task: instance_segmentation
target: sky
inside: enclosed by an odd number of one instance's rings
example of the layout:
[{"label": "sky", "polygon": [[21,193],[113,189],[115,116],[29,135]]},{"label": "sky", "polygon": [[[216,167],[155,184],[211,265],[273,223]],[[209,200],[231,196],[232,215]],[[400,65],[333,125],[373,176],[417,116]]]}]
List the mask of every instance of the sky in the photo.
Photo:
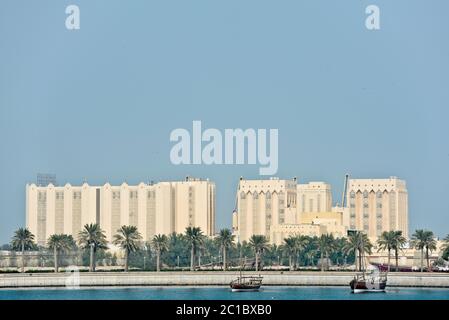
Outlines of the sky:
[{"label": "sky", "polygon": [[[91,185],[131,183],[182,179],[187,175],[212,179],[217,187],[217,228],[230,227],[238,178],[259,179],[259,165],[173,165],[170,161],[170,132],[178,127],[192,131],[192,120],[201,120],[204,128],[279,129],[279,169],[276,176],[287,179],[297,176],[300,182],[325,181],[332,185],[335,202],[340,202],[345,172],[356,178],[387,178],[394,175],[407,181],[410,230],[427,227],[441,237],[449,233],[449,203],[446,196],[449,185],[449,34],[449,1],[398,0],[394,1],[369,0],[337,1],[198,0],[130,1],[95,0],[45,1],[2,0],[0,6],[0,244],[9,242],[14,230],[25,225],[25,185],[36,181],[36,173],[55,173],[59,184],[81,184],[84,179]],[[65,7],[74,3],[80,7],[80,30],[67,30]],[[380,7],[380,30],[367,30],[365,8],[371,3]]]}]

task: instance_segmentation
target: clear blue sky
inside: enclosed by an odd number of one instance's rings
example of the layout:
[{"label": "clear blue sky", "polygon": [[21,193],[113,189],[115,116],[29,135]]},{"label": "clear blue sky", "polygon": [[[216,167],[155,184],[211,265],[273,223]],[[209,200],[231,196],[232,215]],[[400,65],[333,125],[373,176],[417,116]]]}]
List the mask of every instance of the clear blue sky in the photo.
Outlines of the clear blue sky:
[{"label": "clear blue sky", "polygon": [[[25,224],[25,183],[34,181],[37,172],[56,172],[59,183],[80,184],[84,177],[92,184],[181,179],[187,174],[213,179],[217,185],[217,227],[230,226],[236,185],[239,177],[258,178],[258,166],[173,166],[169,160],[169,133],[176,128],[190,128],[193,120],[201,120],[206,128],[279,128],[279,174],[281,178],[298,177],[301,182],[323,180],[332,183],[335,201],[339,201],[345,172],[360,178],[398,176],[407,181],[409,193],[410,229],[431,228],[441,237],[449,232],[449,172],[448,168],[449,156],[449,1],[383,1],[379,0],[329,1],[198,0],[168,1],[32,1],[2,0],[0,11],[0,243],[8,242],[13,230]],[[65,6],[76,3],[81,8],[81,30],[73,32],[65,28]],[[365,6],[375,4],[381,8],[381,30],[373,32],[365,28]]]}]

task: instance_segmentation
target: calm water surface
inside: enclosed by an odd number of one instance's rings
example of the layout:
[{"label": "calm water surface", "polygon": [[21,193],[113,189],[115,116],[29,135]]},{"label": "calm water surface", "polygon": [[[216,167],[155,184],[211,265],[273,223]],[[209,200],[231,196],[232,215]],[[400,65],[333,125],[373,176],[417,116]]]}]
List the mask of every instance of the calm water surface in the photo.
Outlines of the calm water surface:
[{"label": "calm water surface", "polygon": [[283,300],[287,299],[296,300],[411,300],[434,300],[438,299],[449,300],[449,289],[403,288],[389,288],[386,293],[351,294],[349,288],[343,287],[266,287],[261,292],[231,292],[227,287],[161,287],[93,288],[73,290],[63,289],[24,289],[0,290],[0,300],[12,300],[16,299],[27,300],[121,300],[212,300],[245,300],[249,299],[260,300]]}]

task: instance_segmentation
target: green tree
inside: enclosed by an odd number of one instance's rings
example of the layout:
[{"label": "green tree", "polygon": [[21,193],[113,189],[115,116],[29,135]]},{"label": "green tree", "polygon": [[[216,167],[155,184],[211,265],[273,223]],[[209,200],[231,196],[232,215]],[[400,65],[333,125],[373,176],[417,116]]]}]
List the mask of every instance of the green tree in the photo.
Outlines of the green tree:
[{"label": "green tree", "polygon": [[142,238],[141,235],[136,226],[130,225],[129,226],[123,225],[117,232],[114,236],[113,244],[118,246],[125,251],[125,256],[125,272],[128,272],[129,266],[129,257],[130,253],[135,252],[139,249],[140,242]]},{"label": "green tree", "polygon": [[227,269],[227,249],[233,247],[234,243],[234,239],[235,237],[229,229],[222,229],[216,239],[216,241],[220,248],[222,252],[223,260],[223,270],[226,271]]},{"label": "green tree", "polygon": [[390,262],[391,254],[391,250],[393,249],[395,242],[395,231],[384,231],[381,235],[379,239],[377,240],[378,248],[378,252],[381,251],[385,251],[385,249],[388,253],[388,271],[390,271],[390,267],[391,263]]},{"label": "green tree", "polygon": [[83,230],[79,232],[78,240],[79,244],[82,249],[90,249],[89,264],[89,272],[95,272],[96,266],[96,254],[98,250],[103,249],[107,249],[107,243],[105,234],[98,224],[86,224],[83,228]]},{"label": "green tree", "polygon": [[330,254],[335,250],[335,239],[332,234],[324,234],[322,235],[321,235],[318,241],[319,251],[320,251],[321,267],[321,271],[324,271],[324,258],[326,258],[326,264],[328,267],[329,258]]},{"label": "green tree", "polygon": [[309,238],[306,236],[300,235],[298,235],[294,237],[295,245],[295,254],[294,269],[296,269],[299,264],[300,254],[307,246],[309,242]]},{"label": "green tree", "polygon": [[165,264],[170,267],[174,267],[178,266],[180,267],[189,264],[189,245],[186,238],[183,234],[179,234],[174,232],[168,236],[168,250],[161,254],[161,263]]},{"label": "green tree", "polygon": [[347,255],[345,253],[344,248],[346,247],[347,243],[347,239],[343,237],[341,238],[336,238],[335,241],[335,249],[332,254],[331,259],[335,264],[340,265],[346,264]]},{"label": "green tree", "polygon": [[404,247],[407,241],[402,235],[402,231],[393,231],[393,244],[392,249],[394,250],[395,254],[395,260],[396,272],[400,271],[399,270],[398,262],[399,260],[398,252]]},{"label": "green tree", "polygon": [[255,254],[255,263],[256,273],[259,269],[259,265],[260,257],[263,253],[263,252],[269,248],[267,238],[263,235],[252,235],[249,242],[250,247],[252,248]]},{"label": "green tree", "polygon": [[72,236],[71,235],[63,234],[52,234],[47,241],[47,245],[50,250],[53,250],[54,260],[54,270],[56,274],[59,270],[59,254],[64,251],[68,251],[76,248],[76,243]]},{"label": "green tree", "polygon": [[161,253],[165,252],[168,248],[168,239],[166,235],[163,235],[159,234],[154,236],[152,240],[152,244],[155,250],[156,250],[156,254],[157,258],[156,263],[157,272],[160,272],[160,261]]},{"label": "green tree", "polygon": [[20,229],[16,230],[12,239],[11,244],[14,250],[20,250],[21,252],[21,272],[23,273],[25,269],[25,250],[31,249],[31,248],[35,247],[34,240],[34,235],[26,228],[18,228]]},{"label": "green tree", "polygon": [[307,265],[314,266],[315,266],[315,261],[317,257],[319,244],[318,246],[319,238],[317,237],[306,237],[308,238],[308,242],[306,247],[304,250],[303,254],[304,258],[307,262]]},{"label": "green tree", "polygon": [[282,244],[281,246],[275,245],[277,244],[272,244],[264,255],[262,260],[264,261],[264,265],[267,264],[271,266],[276,265],[280,266],[282,265],[283,251]]},{"label": "green tree", "polygon": [[412,236],[411,243],[414,248],[420,250],[421,254],[421,263],[420,268],[423,273],[424,263],[423,265],[424,254],[424,250],[426,251],[426,255],[428,271],[430,269],[429,254],[429,250],[436,250],[436,243],[433,232],[428,230],[418,229]]},{"label": "green tree", "polygon": [[[217,262],[219,259],[219,261],[222,266],[222,251],[219,244],[218,245],[217,240],[209,237],[207,237],[201,247],[202,248],[204,263],[209,265],[214,266]],[[226,261],[227,267],[229,264],[228,260],[229,252],[232,247],[228,247],[226,251]]]},{"label": "green tree", "polygon": [[372,249],[372,245],[367,235],[362,232],[358,231],[352,233],[348,236],[348,240],[344,250],[346,254],[351,254],[352,252],[355,256],[356,264],[356,268],[360,271],[362,270],[363,258],[366,253],[371,255]]},{"label": "green tree", "polygon": [[293,269],[293,257],[297,256],[296,255],[296,241],[295,237],[291,236],[287,237],[289,238],[284,238],[282,247],[284,252],[286,252],[288,256],[289,260],[289,270],[292,271]]},{"label": "green tree", "polygon": [[447,235],[443,240],[443,244],[441,248],[442,252],[442,255],[443,259],[448,260],[449,260],[449,235]]},{"label": "green tree", "polygon": [[195,255],[199,248],[202,244],[204,240],[204,236],[200,228],[198,227],[187,227],[185,232],[185,236],[188,243],[189,243],[190,249],[190,271],[194,271],[195,265]]}]

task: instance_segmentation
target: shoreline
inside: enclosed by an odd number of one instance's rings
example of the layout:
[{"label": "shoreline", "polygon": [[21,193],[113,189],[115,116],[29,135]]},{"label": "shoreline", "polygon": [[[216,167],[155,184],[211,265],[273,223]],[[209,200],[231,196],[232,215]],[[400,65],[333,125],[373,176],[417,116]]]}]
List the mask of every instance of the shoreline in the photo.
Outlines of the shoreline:
[{"label": "shoreline", "polygon": [[[0,274],[0,289],[53,288],[72,288],[79,281],[79,288],[108,287],[188,287],[227,286],[238,275],[234,272],[159,272],[134,272],[124,273],[110,272],[88,273],[81,272],[73,283],[74,276],[67,273],[50,274],[46,273],[12,274]],[[299,271],[283,272],[264,271],[256,273],[263,276],[263,286],[348,286],[354,275],[354,272],[303,272]],[[424,274],[408,273],[393,273],[388,276],[388,287],[444,288],[449,288],[449,274],[428,273]],[[255,274],[255,272],[247,272],[247,274]]]}]

